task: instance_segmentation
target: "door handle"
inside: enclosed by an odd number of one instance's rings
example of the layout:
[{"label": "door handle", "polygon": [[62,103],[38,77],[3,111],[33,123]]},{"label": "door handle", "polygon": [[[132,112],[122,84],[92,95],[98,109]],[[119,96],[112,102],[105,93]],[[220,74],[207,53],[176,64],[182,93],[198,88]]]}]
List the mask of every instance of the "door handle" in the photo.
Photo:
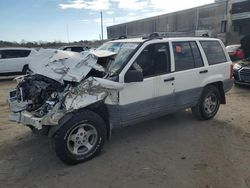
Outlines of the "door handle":
[{"label": "door handle", "polygon": [[204,70],[199,72],[201,74],[203,74],[208,72],[208,70]]},{"label": "door handle", "polygon": [[175,77],[169,77],[171,78],[164,79],[164,82],[174,81],[175,79]]}]

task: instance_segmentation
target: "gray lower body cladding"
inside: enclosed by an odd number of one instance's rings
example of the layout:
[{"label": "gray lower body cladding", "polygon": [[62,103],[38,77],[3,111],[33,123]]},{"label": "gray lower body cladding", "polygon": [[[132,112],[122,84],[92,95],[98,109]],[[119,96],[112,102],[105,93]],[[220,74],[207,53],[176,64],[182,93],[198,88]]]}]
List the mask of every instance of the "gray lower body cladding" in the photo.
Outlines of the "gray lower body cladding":
[{"label": "gray lower body cladding", "polygon": [[[129,104],[125,105],[108,105],[108,108],[110,116],[110,122],[113,128],[126,126],[129,125],[155,118],[169,114],[175,112],[179,110],[188,108],[192,107],[196,105],[203,91],[203,87],[198,87],[200,88],[196,88],[178,92],[176,92],[170,95],[154,98],[147,100]],[[223,81],[223,87],[224,93],[228,92],[233,86],[233,81],[230,79],[226,79],[228,80]]]},{"label": "gray lower body cladding", "polygon": [[143,121],[155,118],[171,113],[178,111],[178,110],[188,108],[196,105],[201,94],[203,88],[196,88],[192,89],[171,94],[172,95],[163,96],[155,98],[126,105],[108,105],[108,108],[110,116],[110,122],[113,128],[126,126],[137,123]]}]

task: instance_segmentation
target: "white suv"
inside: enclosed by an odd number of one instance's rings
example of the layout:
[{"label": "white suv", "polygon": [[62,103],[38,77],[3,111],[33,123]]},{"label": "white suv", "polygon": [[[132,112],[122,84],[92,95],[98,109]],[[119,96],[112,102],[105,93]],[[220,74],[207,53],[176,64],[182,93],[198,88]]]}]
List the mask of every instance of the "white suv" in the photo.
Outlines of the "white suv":
[{"label": "white suv", "polygon": [[26,74],[26,73],[28,69],[29,58],[36,53],[36,50],[28,48],[0,48],[0,75]]},{"label": "white suv", "polygon": [[215,116],[221,104],[226,104],[225,93],[232,88],[232,68],[230,59],[222,42],[218,39],[206,38],[151,38],[126,39],[111,41],[104,44],[84,57],[78,54],[70,52],[53,50],[44,50],[37,54],[34,66],[29,66],[33,74],[19,78],[17,87],[14,91],[10,92],[9,101],[11,112],[10,119],[28,126],[35,130],[41,130],[51,137],[55,136],[56,153],[61,160],[69,164],[75,164],[92,158],[100,152],[106,139],[110,138],[112,129],[129,125],[175,112],[182,109],[191,108],[194,116],[201,120],[209,120]]}]

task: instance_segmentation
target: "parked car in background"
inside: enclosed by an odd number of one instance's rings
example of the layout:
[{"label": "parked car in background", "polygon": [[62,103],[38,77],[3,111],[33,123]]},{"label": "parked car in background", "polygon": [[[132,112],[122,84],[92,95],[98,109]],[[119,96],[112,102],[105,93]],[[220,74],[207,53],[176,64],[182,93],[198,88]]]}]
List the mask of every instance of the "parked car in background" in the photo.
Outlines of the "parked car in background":
[{"label": "parked car in background", "polygon": [[80,52],[87,51],[90,49],[88,47],[76,46],[64,46],[58,49],[66,51]]},{"label": "parked car in background", "polygon": [[38,52],[34,49],[26,48],[0,48],[0,75],[4,76],[5,75],[25,74],[26,74],[29,68],[29,65],[28,67],[30,57],[37,53]]},{"label": "parked car in background", "polygon": [[234,65],[234,74],[235,84],[248,85],[250,85],[250,58],[246,59],[245,59],[239,62]]},{"label": "parked car in background", "polygon": [[236,44],[238,45],[230,45],[226,47],[226,49],[231,59],[231,61],[237,61],[243,59],[244,59],[244,51],[242,49],[240,44]]}]

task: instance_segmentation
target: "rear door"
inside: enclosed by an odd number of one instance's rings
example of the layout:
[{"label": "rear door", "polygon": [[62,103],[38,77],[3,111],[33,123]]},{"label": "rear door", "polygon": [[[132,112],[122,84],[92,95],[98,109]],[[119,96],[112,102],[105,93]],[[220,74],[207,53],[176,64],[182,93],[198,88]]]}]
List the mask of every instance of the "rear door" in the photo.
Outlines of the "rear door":
[{"label": "rear door", "polygon": [[203,88],[202,83],[205,78],[208,71],[204,64],[201,53],[199,49],[199,44],[195,41],[180,41],[172,42],[172,47],[175,65],[175,72],[174,76],[175,80],[175,91],[176,107],[177,109],[186,108],[192,106],[196,104],[201,94]]}]

